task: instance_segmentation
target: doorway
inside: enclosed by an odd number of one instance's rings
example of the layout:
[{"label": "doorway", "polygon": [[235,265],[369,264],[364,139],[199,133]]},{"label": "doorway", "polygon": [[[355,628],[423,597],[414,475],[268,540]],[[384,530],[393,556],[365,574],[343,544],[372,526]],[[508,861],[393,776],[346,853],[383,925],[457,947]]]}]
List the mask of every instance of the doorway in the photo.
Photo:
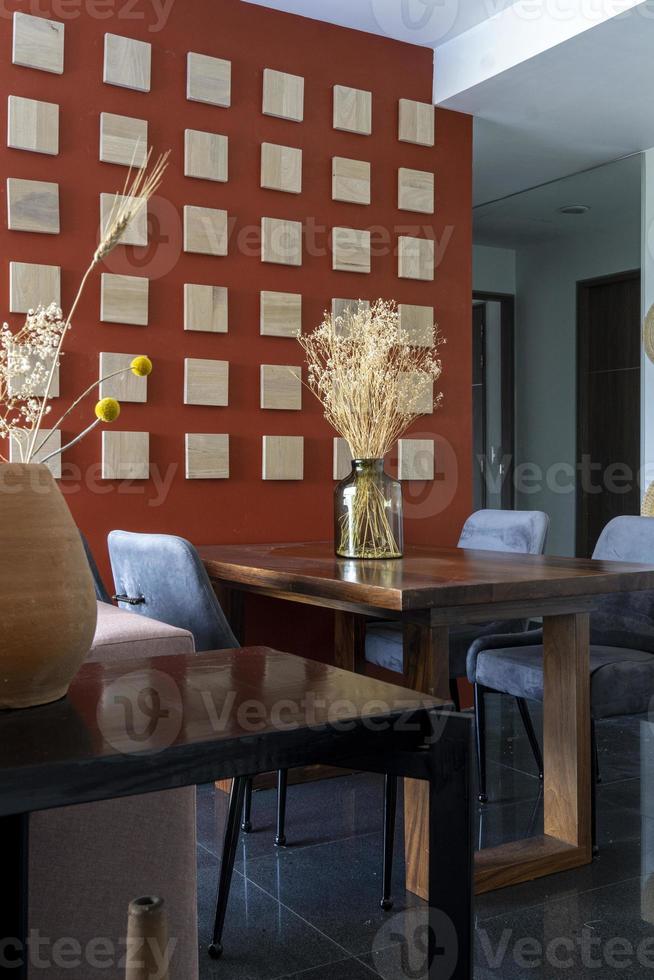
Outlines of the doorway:
[{"label": "doorway", "polygon": [[487,508],[514,509],[513,469],[514,465],[514,296],[496,293],[473,292],[473,361],[472,384],[473,419],[473,505],[475,510]]},{"label": "doorway", "polygon": [[604,526],[615,516],[639,514],[640,492],[638,481],[640,461],[640,365],[641,350],[640,329],[640,270],[577,282],[577,505],[576,538],[578,557],[589,557]]}]

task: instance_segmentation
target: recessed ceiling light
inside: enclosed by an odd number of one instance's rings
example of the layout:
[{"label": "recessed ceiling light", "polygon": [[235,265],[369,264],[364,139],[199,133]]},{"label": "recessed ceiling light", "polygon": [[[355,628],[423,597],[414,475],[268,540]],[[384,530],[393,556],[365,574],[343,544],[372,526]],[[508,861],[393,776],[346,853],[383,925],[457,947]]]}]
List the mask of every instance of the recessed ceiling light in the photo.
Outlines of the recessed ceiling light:
[{"label": "recessed ceiling light", "polygon": [[579,215],[584,214],[590,210],[589,206],[581,204],[571,204],[558,208],[559,213],[567,215]]}]

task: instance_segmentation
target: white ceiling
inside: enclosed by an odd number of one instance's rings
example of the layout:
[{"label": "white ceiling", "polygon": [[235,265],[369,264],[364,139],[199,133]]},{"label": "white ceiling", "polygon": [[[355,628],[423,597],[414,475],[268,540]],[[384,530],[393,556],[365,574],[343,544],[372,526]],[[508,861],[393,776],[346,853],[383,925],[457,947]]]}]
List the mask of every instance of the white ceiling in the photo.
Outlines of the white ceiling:
[{"label": "white ceiling", "polygon": [[[641,157],[637,155],[618,161],[517,194],[503,200],[477,207],[474,211],[474,240],[476,244],[513,248],[538,242],[561,240],[573,236],[588,237],[608,233],[617,227],[639,228],[641,217]],[[562,215],[558,209],[571,204],[587,205],[591,209],[583,215]]]},{"label": "white ceiling", "polygon": [[415,44],[433,47],[459,35],[487,19],[492,15],[513,5],[519,0],[245,0],[248,2],[350,28],[380,35]]}]

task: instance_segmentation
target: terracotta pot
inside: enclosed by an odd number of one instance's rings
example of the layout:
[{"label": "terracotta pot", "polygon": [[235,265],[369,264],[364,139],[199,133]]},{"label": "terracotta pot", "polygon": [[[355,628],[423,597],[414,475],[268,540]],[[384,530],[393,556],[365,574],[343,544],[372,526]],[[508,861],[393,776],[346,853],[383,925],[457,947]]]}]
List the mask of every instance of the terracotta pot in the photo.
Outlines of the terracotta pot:
[{"label": "terracotta pot", "polygon": [[1,464],[0,469],[0,709],[21,708],[48,703],[63,697],[90,649],[95,632],[97,609],[93,580],[78,530],[68,507],[47,466],[38,464]]}]

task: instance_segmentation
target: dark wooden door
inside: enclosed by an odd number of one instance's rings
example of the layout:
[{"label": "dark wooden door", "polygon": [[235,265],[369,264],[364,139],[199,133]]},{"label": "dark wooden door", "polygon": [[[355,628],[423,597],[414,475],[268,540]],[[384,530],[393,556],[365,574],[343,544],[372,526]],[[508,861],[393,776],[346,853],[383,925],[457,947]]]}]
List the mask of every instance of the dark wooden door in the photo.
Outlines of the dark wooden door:
[{"label": "dark wooden door", "polygon": [[640,271],[632,271],[609,277],[579,282],[577,299],[578,335],[577,506],[577,554],[581,557],[589,557],[604,526],[614,517],[639,513],[640,497],[638,474],[640,463]]}]

